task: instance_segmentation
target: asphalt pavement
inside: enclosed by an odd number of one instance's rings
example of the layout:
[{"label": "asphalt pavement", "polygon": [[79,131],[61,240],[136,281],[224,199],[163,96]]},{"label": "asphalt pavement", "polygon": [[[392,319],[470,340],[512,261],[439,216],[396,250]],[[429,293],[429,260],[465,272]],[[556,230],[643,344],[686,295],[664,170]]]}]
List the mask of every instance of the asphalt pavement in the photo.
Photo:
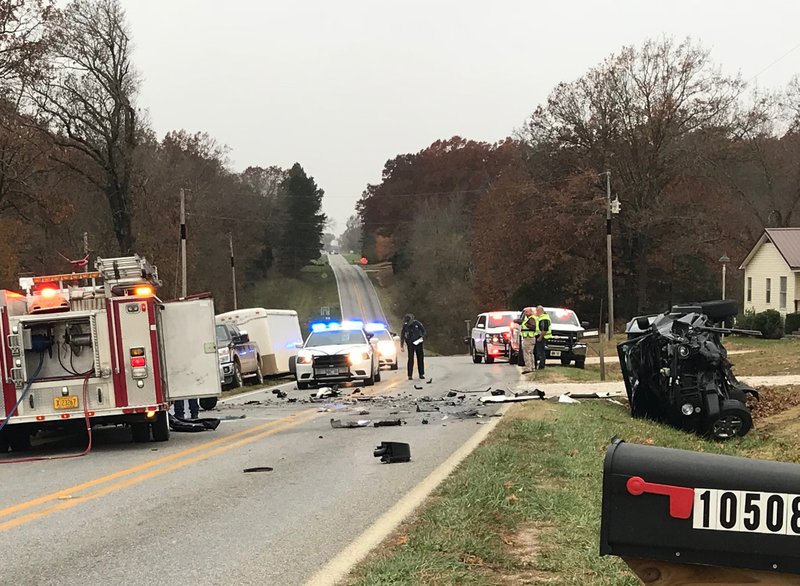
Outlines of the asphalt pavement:
[{"label": "asphalt pavement", "polygon": [[[434,382],[408,381],[402,371],[384,371],[384,381],[366,389],[343,389],[344,396],[322,403],[308,403],[312,391],[295,391],[293,382],[280,386],[289,396],[280,400],[268,389],[237,396],[207,414],[224,419],[216,432],[174,433],[168,443],[132,444],[127,428],[99,428],[94,435],[94,451],[79,459],[1,465],[0,473],[0,546],[4,552],[1,583],[18,585],[109,584],[216,584],[225,585],[302,584],[429,474],[489,420],[495,408],[478,407],[481,417],[458,418],[464,408],[476,405],[480,393],[469,393],[461,406],[439,402],[440,412],[417,414],[415,401],[422,397],[440,398],[452,388],[470,392],[518,384],[517,369],[506,364],[474,365],[467,356],[429,359],[428,373]],[[382,441],[402,441],[411,444],[411,463],[382,464],[371,452]],[[81,451],[83,438],[56,436],[29,455],[43,456]],[[331,418],[347,420],[400,418],[406,423],[400,427],[332,429]],[[251,467],[270,467],[271,471],[244,473]],[[356,400],[360,395],[378,395],[370,400]]]},{"label": "asphalt pavement", "polygon": [[386,317],[372,283],[367,275],[359,266],[349,264],[342,255],[328,255],[329,262],[336,278],[339,291],[341,313],[344,320],[361,320],[365,322],[376,322],[387,323]]}]

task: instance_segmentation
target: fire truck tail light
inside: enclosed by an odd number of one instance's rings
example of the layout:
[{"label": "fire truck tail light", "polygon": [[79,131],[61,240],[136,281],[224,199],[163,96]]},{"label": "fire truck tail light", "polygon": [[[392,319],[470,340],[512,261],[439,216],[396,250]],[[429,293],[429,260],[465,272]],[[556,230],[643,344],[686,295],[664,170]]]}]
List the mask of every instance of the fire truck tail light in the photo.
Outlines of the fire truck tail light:
[{"label": "fire truck tail light", "polygon": [[146,365],[146,358],[142,356],[138,357],[135,357],[131,358],[131,366],[135,368],[141,367],[145,367]]}]

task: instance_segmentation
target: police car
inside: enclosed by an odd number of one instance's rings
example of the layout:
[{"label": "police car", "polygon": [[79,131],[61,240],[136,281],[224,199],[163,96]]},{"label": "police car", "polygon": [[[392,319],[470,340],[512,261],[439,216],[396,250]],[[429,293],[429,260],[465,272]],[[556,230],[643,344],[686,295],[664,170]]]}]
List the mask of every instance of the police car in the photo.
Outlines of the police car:
[{"label": "police car", "polygon": [[365,326],[365,332],[374,334],[370,341],[375,343],[379,360],[380,367],[388,366],[391,370],[398,370],[398,356],[400,353],[400,338],[397,334],[390,332],[386,324],[378,323],[370,323]]},{"label": "police car", "polygon": [[373,343],[374,333],[366,331],[363,322],[346,321],[341,323],[334,322],[312,324],[310,334],[298,352],[295,365],[295,374],[298,389],[302,390],[323,384],[350,382],[361,382],[368,387],[381,380],[379,360],[376,350],[377,343]]}]

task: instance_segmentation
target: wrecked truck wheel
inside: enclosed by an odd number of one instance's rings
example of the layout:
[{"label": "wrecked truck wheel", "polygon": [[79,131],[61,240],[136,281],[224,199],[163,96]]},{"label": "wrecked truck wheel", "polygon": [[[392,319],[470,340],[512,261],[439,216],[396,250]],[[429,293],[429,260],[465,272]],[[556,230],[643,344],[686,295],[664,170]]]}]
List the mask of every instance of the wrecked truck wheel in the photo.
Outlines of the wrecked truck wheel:
[{"label": "wrecked truck wheel", "polygon": [[746,406],[740,401],[733,399],[727,399],[722,402],[719,415],[709,426],[708,431],[708,435],[714,439],[721,440],[726,440],[746,435],[752,427],[752,417]]},{"label": "wrecked truck wheel", "polygon": [[712,322],[721,322],[727,319],[738,315],[739,309],[739,305],[737,301],[733,300],[717,300],[704,302],[699,304],[702,309],[702,311]]},{"label": "wrecked truck wheel", "polygon": [[170,437],[170,433],[168,413],[167,411],[159,411],[150,425],[152,433],[153,441],[160,442],[168,441]]},{"label": "wrecked truck wheel", "polygon": [[150,425],[146,422],[131,423],[132,438],[134,443],[144,443],[149,442],[151,438],[150,433]]},{"label": "wrecked truck wheel", "polygon": [[199,399],[199,404],[202,409],[207,410],[213,410],[216,406],[218,401],[217,397],[208,397]]}]

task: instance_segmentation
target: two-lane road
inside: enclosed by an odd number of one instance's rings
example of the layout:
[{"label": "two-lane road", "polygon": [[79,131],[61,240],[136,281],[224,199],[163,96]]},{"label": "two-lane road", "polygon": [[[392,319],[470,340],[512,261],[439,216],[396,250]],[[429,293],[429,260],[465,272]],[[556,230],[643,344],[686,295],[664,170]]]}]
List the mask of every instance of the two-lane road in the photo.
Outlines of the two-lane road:
[{"label": "two-lane road", "polygon": [[[226,401],[215,414],[225,419],[216,432],[174,434],[168,443],[132,444],[126,428],[98,429],[92,454],[75,460],[0,465],[0,548],[4,551],[0,583],[18,586],[79,584],[182,585],[302,584],[453,454],[491,419],[461,419],[444,413],[416,413],[413,399],[424,395],[443,396],[450,388],[483,389],[517,381],[516,370],[505,364],[473,365],[468,357],[432,358],[429,370],[435,381],[417,389],[396,372],[385,371],[383,382],[362,392],[387,397],[344,407],[339,399],[327,404],[300,403],[311,393],[293,390],[293,383],[282,386],[297,403],[277,400],[267,389]],[[412,463],[382,465],[371,452],[382,441],[403,441],[411,444]],[[407,422],[403,427],[331,429],[330,418],[378,420],[397,417]],[[68,445],[63,440],[38,451],[37,455],[80,450],[78,438]],[[271,472],[243,473],[244,468],[270,466]],[[359,416],[358,408],[370,412]]]},{"label": "two-lane road", "polygon": [[352,265],[341,255],[328,255],[329,262],[337,280],[342,320],[358,320],[366,322],[374,322],[387,323],[386,317],[372,283],[360,266]]}]

